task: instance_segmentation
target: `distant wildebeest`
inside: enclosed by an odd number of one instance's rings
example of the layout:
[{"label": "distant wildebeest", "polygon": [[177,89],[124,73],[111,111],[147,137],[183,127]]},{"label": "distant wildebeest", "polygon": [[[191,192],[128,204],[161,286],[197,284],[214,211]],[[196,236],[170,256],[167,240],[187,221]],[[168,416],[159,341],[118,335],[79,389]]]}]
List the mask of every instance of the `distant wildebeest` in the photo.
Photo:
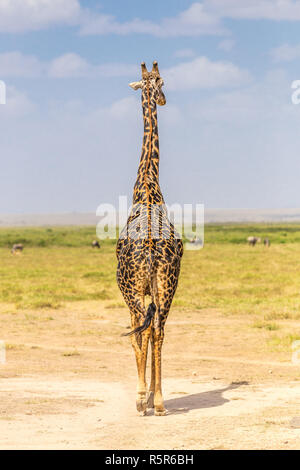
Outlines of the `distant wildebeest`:
[{"label": "distant wildebeest", "polygon": [[96,240],[95,239],[92,243],[92,247],[94,248],[98,247],[96,248],[100,249],[100,243]]},{"label": "distant wildebeest", "polygon": [[261,238],[259,237],[258,237],[251,236],[247,238],[247,241],[249,245],[255,246],[257,244],[255,243],[259,243],[261,242]]},{"label": "distant wildebeest", "polygon": [[23,248],[23,244],[19,244],[21,243],[17,244],[14,244],[11,251],[12,254],[16,254],[18,251],[19,253],[22,252],[24,247]]},{"label": "distant wildebeest", "polygon": [[266,247],[270,247],[270,240],[267,238],[264,239],[264,244]]},{"label": "distant wildebeest", "polygon": [[189,240],[190,243],[197,245],[203,245],[203,241],[199,238],[195,236],[194,238]]}]

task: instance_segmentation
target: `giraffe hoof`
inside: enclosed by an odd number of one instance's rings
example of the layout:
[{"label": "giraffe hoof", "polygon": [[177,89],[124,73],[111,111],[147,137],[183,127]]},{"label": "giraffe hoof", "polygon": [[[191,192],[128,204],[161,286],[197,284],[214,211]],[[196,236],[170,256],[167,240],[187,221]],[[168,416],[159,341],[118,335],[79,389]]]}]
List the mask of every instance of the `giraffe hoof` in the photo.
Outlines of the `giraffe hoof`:
[{"label": "giraffe hoof", "polygon": [[154,412],[155,416],[163,416],[167,415],[167,410],[165,409],[158,408],[157,410],[156,408]]},{"label": "giraffe hoof", "polygon": [[147,403],[147,407],[150,408],[154,408],[154,392],[150,391],[152,392],[149,392],[148,400]]},{"label": "giraffe hoof", "polygon": [[136,407],[138,412],[143,413],[145,414],[147,409],[147,401],[144,397],[143,399],[137,399],[136,402]]}]

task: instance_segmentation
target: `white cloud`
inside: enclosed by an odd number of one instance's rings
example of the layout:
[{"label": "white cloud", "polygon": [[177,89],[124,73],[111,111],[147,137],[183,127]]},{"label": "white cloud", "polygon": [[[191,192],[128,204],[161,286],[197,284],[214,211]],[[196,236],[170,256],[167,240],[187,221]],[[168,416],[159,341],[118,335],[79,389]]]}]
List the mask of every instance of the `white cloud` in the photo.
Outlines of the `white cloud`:
[{"label": "white cloud", "polygon": [[138,101],[135,97],[131,96],[132,97],[127,97],[117,101],[111,104],[111,105],[108,109],[108,114],[112,117],[116,119],[123,119],[127,117],[132,114],[133,111],[137,111],[139,102]]},{"label": "white cloud", "polygon": [[278,21],[284,20],[293,21],[300,21],[300,0],[203,0],[203,2],[194,2],[185,10],[173,17],[164,18],[157,22],[144,19],[137,18],[124,22],[120,22],[112,15],[99,13],[85,6],[85,2],[78,0],[0,0],[0,33],[20,33],[45,29],[55,25],[78,25],[82,35],[105,34],[116,34],[120,35],[137,34],[147,34],[159,37],[194,36],[214,34],[215,35],[228,33],[222,24],[222,18],[243,19],[264,19]]},{"label": "white cloud", "polygon": [[179,64],[163,71],[162,74],[169,90],[181,90],[201,88],[209,88],[233,86],[239,85],[247,82],[250,78],[248,72],[239,68],[235,65],[229,62],[213,62],[205,57],[198,57],[192,61]]},{"label": "white cloud", "polygon": [[193,50],[189,48],[184,48],[186,49],[180,49],[176,51],[175,50],[174,56],[180,58],[190,58],[195,56],[196,55],[194,51]]},{"label": "white cloud", "polygon": [[225,29],[221,26],[218,15],[212,14],[206,10],[204,5],[200,3],[193,3],[189,8],[173,18],[164,19],[161,24],[160,36],[196,36],[202,34],[220,34],[225,32]]},{"label": "white cloud", "polygon": [[82,58],[78,55],[74,53],[67,53],[55,59],[50,63],[48,71],[50,77],[62,78],[71,77],[85,77],[90,75],[92,67],[86,60]]},{"label": "white cloud", "polygon": [[[135,65],[118,63],[92,64],[76,53],[68,53],[58,57],[48,62],[40,61],[37,57],[30,55],[25,55],[16,51],[7,53],[0,54],[0,69],[2,78],[11,77],[45,77],[61,79],[64,78],[93,78],[126,77],[134,79],[140,76],[140,72],[139,67]],[[218,61],[214,62],[205,57],[198,57],[190,61],[183,62],[162,71],[162,75],[167,85],[169,90],[179,90],[199,88],[211,88],[229,86],[235,86],[249,80],[249,76],[248,72],[239,68],[231,62],[222,62]]]},{"label": "white cloud", "polygon": [[204,0],[204,8],[209,12],[223,18],[248,19],[265,19],[278,21],[283,20],[295,21],[300,20],[300,0],[217,0]]},{"label": "white cloud", "polygon": [[5,120],[9,118],[15,118],[22,117],[34,111],[36,107],[35,105],[28,97],[25,93],[12,86],[7,86],[6,105],[1,105],[0,110],[0,118]]},{"label": "white cloud", "polygon": [[200,119],[206,123],[229,123],[230,126],[256,127],[259,122],[264,122],[265,127],[275,121],[283,127],[288,126],[287,122],[293,120],[296,125],[298,111],[297,106],[292,106],[290,97],[291,93],[290,88],[286,86],[289,81],[285,70],[275,69],[266,74],[260,82],[253,81],[237,90],[218,90],[212,95],[201,100],[201,105],[195,107],[195,103],[189,107],[189,114]]},{"label": "white cloud", "polygon": [[285,44],[273,49],[271,52],[272,59],[276,62],[285,62],[292,61],[296,59],[300,58],[300,44],[292,46],[287,44]]},{"label": "white cloud", "polygon": [[[80,31],[82,35],[107,34],[117,34],[121,35],[134,34],[148,34],[159,37],[190,36],[228,34],[228,32],[222,24],[222,19],[226,18],[237,19],[264,19],[278,21],[284,20],[293,21],[300,21],[300,0],[205,0],[202,2],[195,2],[175,17],[165,18],[158,22],[154,22],[137,18],[123,23],[118,21],[114,16],[106,14],[96,14],[90,10],[85,10],[82,19]],[[224,50],[229,50],[229,43],[224,45]]]},{"label": "white cloud", "polygon": [[103,77],[134,76],[139,73],[138,67],[134,65],[118,63],[109,63],[97,65],[91,64],[79,55],[75,53],[68,53],[58,57],[48,62],[41,61],[36,57],[32,55],[26,55],[14,50],[13,52],[4,53],[0,54],[0,69],[1,77],[40,77],[63,78],[89,77],[90,78]]},{"label": "white cloud", "polygon": [[56,24],[73,24],[78,23],[80,12],[80,5],[78,0],[0,0],[0,32],[5,33],[20,33],[28,31],[40,30]]},{"label": "white cloud", "polygon": [[91,12],[85,12],[80,32],[84,35],[97,34],[116,34],[123,35],[135,33],[150,34],[159,37],[186,36],[197,36],[203,34],[221,34],[225,32],[224,28],[220,24],[218,16],[205,10],[204,4],[198,3],[193,3],[190,7],[177,15],[178,16],[163,19],[159,22],[154,22],[137,18],[127,22],[121,23],[116,20],[112,15],[104,15],[100,14],[96,15]]},{"label": "white cloud", "polygon": [[45,70],[45,65],[41,62],[35,56],[29,55],[24,55],[16,50],[12,52],[4,53],[0,54],[0,72],[2,77],[34,77],[41,76]]},{"label": "white cloud", "polygon": [[118,63],[111,63],[96,65],[91,64],[77,54],[73,53],[67,53],[55,59],[49,64],[48,71],[48,76],[58,78],[83,77],[95,78],[98,77],[108,77],[133,76],[138,73],[138,67],[134,65]]},{"label": "white cloud", "polygon": [[232,39],[224,39],[218,44],[218,48],[225,51],[226,52],[230,52],[233,48],[235,44],[235,41]]}]

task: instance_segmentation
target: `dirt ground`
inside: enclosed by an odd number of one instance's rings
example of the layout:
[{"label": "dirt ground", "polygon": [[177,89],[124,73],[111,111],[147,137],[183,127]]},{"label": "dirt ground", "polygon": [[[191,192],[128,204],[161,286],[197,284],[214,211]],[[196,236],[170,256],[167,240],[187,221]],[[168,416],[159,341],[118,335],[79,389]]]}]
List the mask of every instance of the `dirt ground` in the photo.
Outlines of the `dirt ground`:
[{"label": "dirt ground", "polygon": [[134,357],[129,338],[119,337],[129,326],[129,314],[125,308],[110,308],[103,302],[77,302],[56,310],[17,312],[8,305],[1,305],[1,339],[6,343],[6,364],[0,364],[0,449],[300,449],[300,365],[291,362],[291,351],[272,349],[269,344],[273,332],[253,328],[253,318],[249,316],[225,316],[210,310],[191,311],[173,310],[167,322],[163,358],[163,386],[167,416],[155,417],[152,410],[143,418],[135,411],[136,370]]}]

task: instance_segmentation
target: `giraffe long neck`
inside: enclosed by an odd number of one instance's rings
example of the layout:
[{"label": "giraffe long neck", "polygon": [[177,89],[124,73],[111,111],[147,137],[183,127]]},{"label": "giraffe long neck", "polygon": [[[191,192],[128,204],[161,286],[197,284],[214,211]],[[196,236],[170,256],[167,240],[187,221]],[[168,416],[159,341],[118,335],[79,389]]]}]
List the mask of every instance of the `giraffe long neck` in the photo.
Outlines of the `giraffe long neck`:
[{"label": "giraffe long neck", "polygon": [[159,184],[159,144],[156,103],[154,99],[153,93],[149,86],[142,91],[142,102],[144,125],[144,131],[142,151],[137,178],[134,189],[133,203],[160,204],[164,203]]}]

